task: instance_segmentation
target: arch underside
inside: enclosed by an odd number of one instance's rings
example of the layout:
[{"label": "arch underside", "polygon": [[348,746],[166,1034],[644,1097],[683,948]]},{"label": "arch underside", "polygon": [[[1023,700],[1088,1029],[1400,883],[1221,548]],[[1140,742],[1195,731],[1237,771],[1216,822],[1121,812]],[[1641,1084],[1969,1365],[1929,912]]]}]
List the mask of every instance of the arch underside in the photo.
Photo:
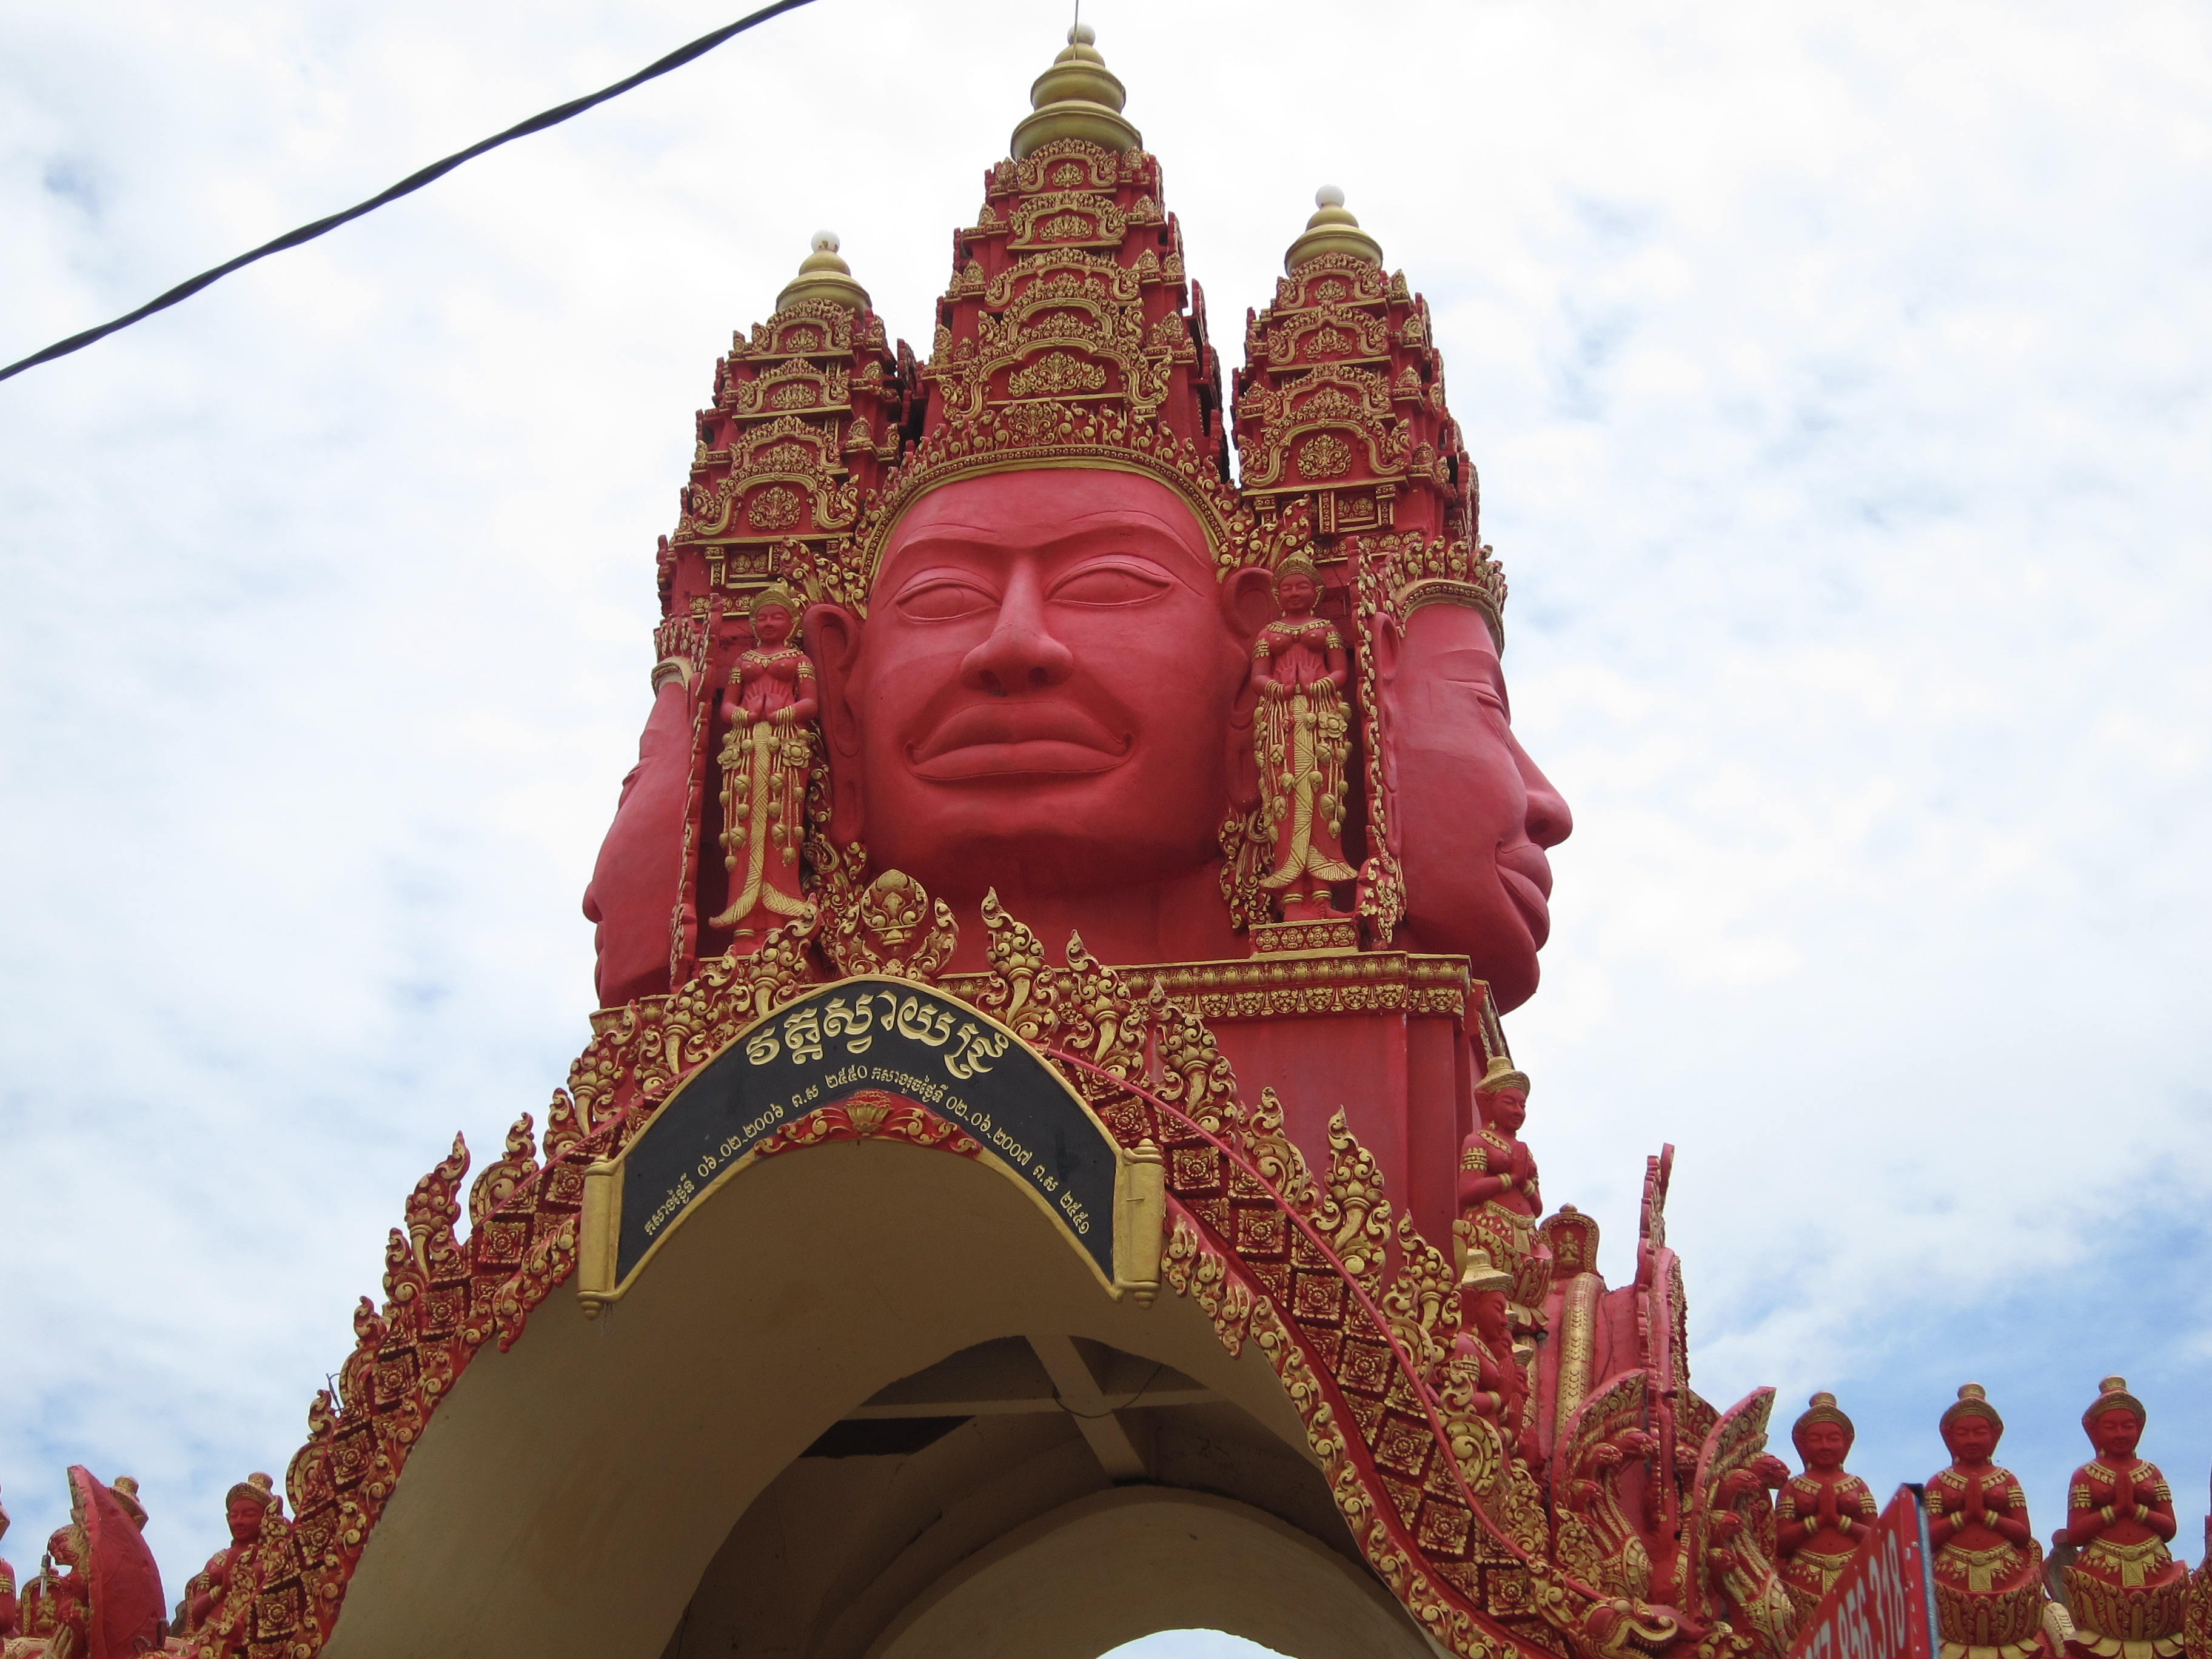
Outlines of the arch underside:
[{"label": "arch underside", "polygon": [[1180,1297],[1116,1300],[1016,1185],[977,1162],[885,1140],[836,1141],[764,1161],[705,1204],[620,1302],[592,1322],[566,1293],[540,1306],[511,1352],[481,1354],[432,1417],[355,1573],[329,1651],[339,1659],[428,1656],[789,1656],[791,1659],[933,1659],[939,1655],[1084,1659],[1147,1631],[1190,1626],[1226,1629],[1301,1659],[1437,1651],[1359,1558],[1280,1382],[1254,1348],[1231,1358],[1204,1312]]}]

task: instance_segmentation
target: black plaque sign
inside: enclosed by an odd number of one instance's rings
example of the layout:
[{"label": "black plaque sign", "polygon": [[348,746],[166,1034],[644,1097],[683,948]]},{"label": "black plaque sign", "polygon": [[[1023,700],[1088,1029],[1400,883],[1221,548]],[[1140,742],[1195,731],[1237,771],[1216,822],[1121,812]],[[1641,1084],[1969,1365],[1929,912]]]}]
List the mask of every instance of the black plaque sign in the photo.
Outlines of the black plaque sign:
[{"label": "black plaque sign", "polygon": [[856,977],[822,987],[748,1029],[674,1092],[623,1156],[614,1281],[623,1285],[652,1249],[707,1192],[776,1130],[863,1090],[880,1090],[912,1100],[963,1129],[1035,1192],[1112,1284],[1116,1150],[1110,1138],[1061,1078],[1012,1032],[984,1015],[905,981]]}]

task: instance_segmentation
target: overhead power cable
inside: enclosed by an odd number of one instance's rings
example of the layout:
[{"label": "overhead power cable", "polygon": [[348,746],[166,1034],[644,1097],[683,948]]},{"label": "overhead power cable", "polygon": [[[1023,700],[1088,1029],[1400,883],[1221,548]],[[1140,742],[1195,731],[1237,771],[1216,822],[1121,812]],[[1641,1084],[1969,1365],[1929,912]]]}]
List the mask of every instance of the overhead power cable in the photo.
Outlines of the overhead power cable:
[{"label": "overhead power cable", "polygon": [[187,280],[123,317],[64,339],[1,369],[0,380],[72,353],[186,299],[228,275],[270,255],[302,245],[392,202],[419,190],[472,159],[516,139],[546,130],[693,61],[737,35],[776,16],[810,3],[813,0],[777,0],[738,21],[701,37],[624,79],[592,94],[559,105],[419,170],[374,197],[351,208],[311,222]]}]

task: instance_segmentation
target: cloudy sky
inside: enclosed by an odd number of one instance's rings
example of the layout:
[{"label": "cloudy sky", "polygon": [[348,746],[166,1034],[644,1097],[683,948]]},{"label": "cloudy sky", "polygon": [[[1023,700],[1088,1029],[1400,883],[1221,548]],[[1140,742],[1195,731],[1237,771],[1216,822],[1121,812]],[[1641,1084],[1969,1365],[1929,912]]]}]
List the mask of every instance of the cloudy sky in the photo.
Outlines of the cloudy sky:
[{"label": "cloudy sky", "polygon": [[[1989,1385],[2045,1535],[2099,1376],[2124,1371],[2146,1398],[2193,1561],[2212,1449],[2212,15],[2201,4],[1988,3],[1222,4],[1091,0],[1227,342],[1329,181],[1431,301],[1512,598],[1508,659],[1520,733],[1574,805],[1542,994],[1511,1021],[1549,1196],[1598,1213],[1623,1271],[1645,1152],[1678,1146],[1672,1236],[1687,1259],[1696,1385],[1724,1404],[1759,1383],[1836,1389],[1861,1426],[1855,1466],[1881,1489],[1942,1463],[1933,1419],[1964,1379]],[[1066,23],[1059,3],[822,0],[684,70],[0,392],[0,1467],[20,1568],[63,1515],[64,1464],[140,1478],[173,1595],[219,1539],[221,1491],[252,1468],[282,1472],[410,1184],[459,1127],[484,1152],[564,1074],[592,1000],[580,892],[647,704],[654,536],[668,529],[714,362],[830,225],[895,331],[925,343],[950,245]],[[9,361],[730,19],[717,0],[12,2],[0,16],[0,351]]]}]

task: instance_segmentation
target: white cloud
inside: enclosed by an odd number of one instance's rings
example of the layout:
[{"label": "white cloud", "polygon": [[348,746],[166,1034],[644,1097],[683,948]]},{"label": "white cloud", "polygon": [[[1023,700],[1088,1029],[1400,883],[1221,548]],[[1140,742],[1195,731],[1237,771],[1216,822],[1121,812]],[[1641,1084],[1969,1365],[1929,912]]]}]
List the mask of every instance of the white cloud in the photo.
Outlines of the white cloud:
[{"label": "white cloud", "polygon": [[[2194,7],[1546,5],[1169,7],[1098,1],[1092,17],[1156,152],[1225,347],[1328,179],[1430,298],[1513,596],[1510,663],[1521,731],[1575,805],[1543,994],[1512,1021],[1551,1195],[1599,1213],[1621,1261],[1644,1152],[1672,1138],[1700,1385],[1839,1389],[1871,1480],[1918,1478],[1941,1462],[1932,1419],[1969,1374],[1991,1385],[2046,1532],[2096,1377],[2124,1370],[2153,1405],[2150,1443],[2196,1514],[2212,1434],[2193,1407],[2207,1362],[2207,916],[2212,206],[2212,24]],[[64,1462],[141,1477],[172,1592],[216,1541],[222,1487],[288,1456],[409,1186],[460,1126],[481,1151],[560,1078],[591,1000],[580,889],[645,708],[652,559],[726,331],[763,315],[817,224],[830,223],[896,331],[923,343],[948,250],[1059,27],[1028,5],[820,3],[669,78],[1,392],[0,758],[0,1462],[24,1556],[60,1517]],[[18,5],[0,52],[0,356],[14,357],[726,20],[705,4],[76,6]]]}]

